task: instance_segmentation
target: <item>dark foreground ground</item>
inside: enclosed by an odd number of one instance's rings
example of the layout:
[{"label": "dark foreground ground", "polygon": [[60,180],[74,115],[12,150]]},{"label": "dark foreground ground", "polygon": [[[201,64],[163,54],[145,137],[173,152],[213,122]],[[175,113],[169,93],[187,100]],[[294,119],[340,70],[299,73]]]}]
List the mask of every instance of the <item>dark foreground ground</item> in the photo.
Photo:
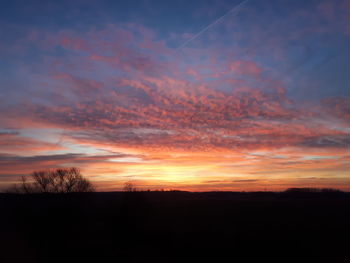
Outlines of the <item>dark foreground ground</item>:
[{"label": "dark foreground ground", "polygon": [[297,194],[275,193],[231,193],[137,192],[135,193],[105,193],[58,195],[0,195],[0,235],[0,262],[22,262],[94,262],[205,262],[299,262],[350,262],[350,193],[325,194],[321,193]]}]

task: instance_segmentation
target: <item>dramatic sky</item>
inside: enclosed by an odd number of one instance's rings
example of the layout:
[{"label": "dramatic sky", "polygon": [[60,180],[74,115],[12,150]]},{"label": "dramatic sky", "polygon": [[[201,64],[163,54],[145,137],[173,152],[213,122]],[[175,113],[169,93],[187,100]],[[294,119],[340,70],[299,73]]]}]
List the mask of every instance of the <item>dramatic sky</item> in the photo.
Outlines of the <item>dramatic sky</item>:
[{"label": "dramatic sky", "polygon": [[329,187],[350,191],[350,0],[345,0],[188,0],[74,0],[51,1],[31,0],[14,0],[1,3],[0,19],[0,190],[18,181],[20,176],[30,174],[33,170],[77,166],[101,191],[120,190],[125,182],[131,181],[140,189],[223,190],[281,190],[291,187]]}]

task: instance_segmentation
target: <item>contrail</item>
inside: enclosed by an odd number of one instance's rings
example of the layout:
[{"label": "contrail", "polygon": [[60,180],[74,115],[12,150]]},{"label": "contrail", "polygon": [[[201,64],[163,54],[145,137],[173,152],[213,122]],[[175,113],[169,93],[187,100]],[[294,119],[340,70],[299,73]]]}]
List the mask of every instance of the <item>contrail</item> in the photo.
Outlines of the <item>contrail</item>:
[{"label": "contrail", "polygon": [[229,14],[235,11],[248,2],[250,0],[243,0],[243,1],[239,3],[239,4],[235,6],[222,16],[204,28],[192,37],[186,41],[176,49],[178,51],[188,44],[190,42],[197,38],[200,35],[211,27],[218,23],[223,19]]}]

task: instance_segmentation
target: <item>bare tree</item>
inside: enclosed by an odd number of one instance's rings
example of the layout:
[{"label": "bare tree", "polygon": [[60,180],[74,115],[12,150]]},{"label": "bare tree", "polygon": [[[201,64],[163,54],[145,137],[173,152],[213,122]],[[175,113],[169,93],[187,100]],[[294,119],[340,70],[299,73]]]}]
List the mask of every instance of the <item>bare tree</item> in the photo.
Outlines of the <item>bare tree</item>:
[{"label": "bare tree", "polygon": [[137,189],[132,182],[125,182],[123,189],[125,192],[136,192],[137,190]]},{"label": "bare tree", "polygon": [[77,168],[73,167],[71,168],[62,168],[54,170],[47,170],[35,171],[31,174],[32,182],[28,182],[26,177],[22,176],[22,181],[19,186],[13,186],[13,192],[20,193],[61,193],[84,192],[93,192],[94,188],[90,181],[82,176],[80,170]]}]

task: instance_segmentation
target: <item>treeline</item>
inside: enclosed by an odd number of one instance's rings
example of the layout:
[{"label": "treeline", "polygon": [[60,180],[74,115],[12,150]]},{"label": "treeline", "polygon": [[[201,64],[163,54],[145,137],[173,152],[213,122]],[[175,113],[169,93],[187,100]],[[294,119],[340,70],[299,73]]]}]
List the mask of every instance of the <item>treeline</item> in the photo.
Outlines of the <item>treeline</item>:
[{"label": "treeline", "polygon": [[[28,176],[22,176],[20,184],[16,184],[6,190],[6,193],[26,194],[41,193],[69,193],[90,192],[94,192],[95,188],[91,182],[81,174],[80,168],[72,167],[70,168],[60,168],[53,170],[43,170],[35,171],[30,175],[28,181]],[[321,194],[326,195],[332,194],[333,195],[346,193],[338,189],[330,188],[323,188],[304,187],[300,188],[289,188],[281,192],[254,191],[250,192],[240,191],[209,191],[212,193],[224,193],[251,194],[253,193],[258,194],[279,193],[287,195]],[[151,189],[144,190],[137,187],[133,182],[129,181],[124,183],[122,191],[131,193],[134,192],[173,192],[184,193],[185,191],[174,189],[161,189],[149,190]]]}]

